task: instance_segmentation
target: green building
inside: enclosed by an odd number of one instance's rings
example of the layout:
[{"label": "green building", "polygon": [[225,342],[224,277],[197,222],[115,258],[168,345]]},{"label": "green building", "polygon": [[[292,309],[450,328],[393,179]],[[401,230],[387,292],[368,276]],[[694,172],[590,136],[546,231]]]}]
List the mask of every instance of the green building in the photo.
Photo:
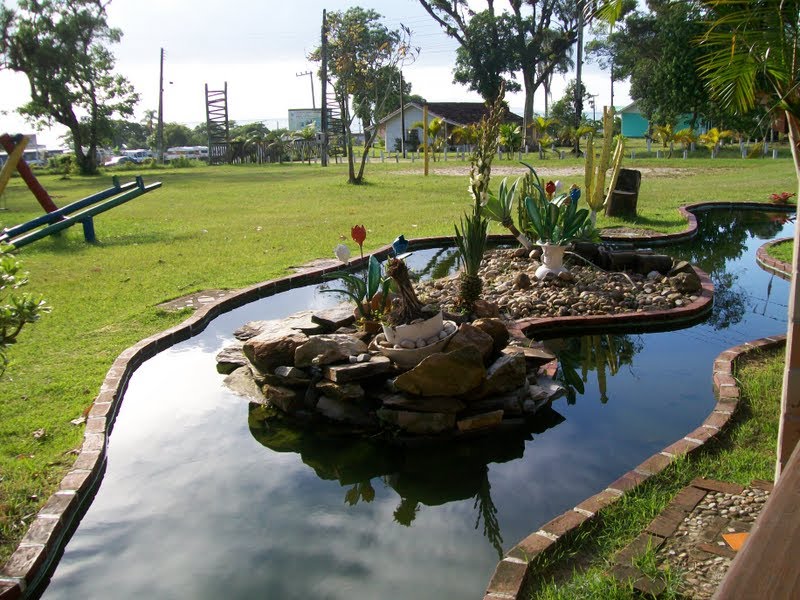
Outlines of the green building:
[{"label": "green building", "polygon": [[[646,136],[649,128],[649,122],[640,112],[635,102],[634,102],[618,111],[621,118],[621,131],[623,136],[629,138],[642,138]],[[680,117],[674,127],[674,131],[678,131],[689,127],[691,120],[691,115],[685,114]],[[698,120],[695,131],[702,134],[706,129],[702,120]]]}]

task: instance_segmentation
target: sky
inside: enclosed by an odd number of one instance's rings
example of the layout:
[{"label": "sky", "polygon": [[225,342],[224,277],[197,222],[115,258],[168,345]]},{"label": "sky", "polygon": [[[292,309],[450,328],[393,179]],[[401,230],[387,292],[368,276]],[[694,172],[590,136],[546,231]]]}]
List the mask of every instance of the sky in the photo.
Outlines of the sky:
[{"label": "sky", "polygon": [[[141,97],[135,111],[135,120],[142,120],[145,110],[157,110],[160,48],[164,48],[164,120],[194,126],[205,121],[205,84],[212,90],[222,90],[227,82],[229,119],[242,123],[263,120],[269,128],[287,127],[287,110],[312,107],[311,76],[298,74],[318,70],[305,56],[319,44],[323,8],[333,12],[357,5],[378,11],[391,29],[406,24],[412,31],[412,45],[421,47],[417,60],[403,69],[404,78],[412,84],[412,91],[431,102],[454,101],[481,101],[479,94],[451,81],[457,43],[447,36],[416,0],[242,0],[113,0],[108,7],[109,24],[122,30],[122,41],[111,48],[116,58],[116,72],[127,77]],[[37,142],[51,148],[61,146],[63,127],[37,132],[14,111],[29,98],[27,78],[22,74],[0,70],[0,132],[37,133]],[[596,94],[597,110],[609,101],[609,75],[590,63],[586,63],[583,78],[589,94]],[[627,84],[615,83],[615,105],[619,107],[630,103]],[[568,80],[575,74],[554,78],[553,100],[561,97]],[[523,93],[507,94],[510,108],[521,115],[524,98]],[[535,109],[542,114],[544,106],[543,90],[535,95]],[[313,82],[315,106],[320,106],[320,85],[316,77]],[[479,10],[482,2],[476,0],[470,3]],[[5,0],[6,5],[15,5],[14,0]]]}]

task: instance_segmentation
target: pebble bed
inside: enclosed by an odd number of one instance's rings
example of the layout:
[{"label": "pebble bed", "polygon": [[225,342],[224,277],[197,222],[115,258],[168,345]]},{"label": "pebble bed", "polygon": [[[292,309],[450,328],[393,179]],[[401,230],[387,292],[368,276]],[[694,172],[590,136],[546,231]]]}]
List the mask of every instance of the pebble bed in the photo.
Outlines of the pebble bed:
[{"label": "pebble bed", "polygon": [[700,544],[709,544],[717,546],[724,552],[729,548],[721,534],[749,531],[769,496],[769,492],[756,488],[745,488],[744,492],[735,495],[719,492],[709,492],[701,503],[685,518],[676,531],[659,551],[659,558],[663,560],[662,567],[667,565],[682,575],[683,584],[679,592],[686,598],[704,600],[712,598],[732,561],[732,556],[713,555],[698,548]]},{"label": "pebble bed", "polygon": [[[539,280],[533,275],[541,263],[520,250],[497,249],[486,253],[480,271],[483,282],[482,299],[497,305],[503,317],[517,320],[527,318],[599,315],[660,311],[667,310],[690,304],[698,298],[698,292],[686,293],[676,287],[675,280],[654,271],[646,276],[633,273],[607,272],[596,267],[580,263],[578,258],[568,266],[569,272]],[[437,304],[447,311],[454,311],[460,282],[454,277],[415,283],[418,295],[426,301]]]}]

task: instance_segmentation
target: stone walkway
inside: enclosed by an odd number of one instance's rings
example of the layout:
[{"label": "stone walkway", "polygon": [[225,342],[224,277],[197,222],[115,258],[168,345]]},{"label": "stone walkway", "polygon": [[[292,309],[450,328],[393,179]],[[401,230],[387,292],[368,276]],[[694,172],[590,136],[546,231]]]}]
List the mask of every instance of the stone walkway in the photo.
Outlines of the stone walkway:
[{"label": "stone walkway", "polygon": [[639,537],[617,554],[610,573],[622,581],[632,581],[634,587],[641,592],[656,597],[666,588],[662,578],[649,579],[634,564],[650,550],[655,550],[656,563],[661,571],[668,567],[673,573],[677,573],[683,582],[678,591],[687,599],[706,600],[712,597],[746,536],[768,498],[773,486],[771,482],[755,480],[748,487],[704,479],[695,479],[690,486],[684,488]]}]

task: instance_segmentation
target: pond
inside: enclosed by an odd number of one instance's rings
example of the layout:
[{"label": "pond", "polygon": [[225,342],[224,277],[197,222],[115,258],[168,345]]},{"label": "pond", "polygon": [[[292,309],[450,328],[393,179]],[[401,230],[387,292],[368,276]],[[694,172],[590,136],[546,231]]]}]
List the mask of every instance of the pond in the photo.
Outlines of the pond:
[{"label": "pond", "polygon": [[[42,596],[48,600],[83,598],[324,598],[337,599],[397,597],[419,599],[481,597],[500,555],[545,522],[607,486],[611,481],[698,426],[715,404],[711,380],[713,359],[723,350],[753,339],[786,332],[788,284],[756,266],[755,251],[765,240],[792,235],[793,225],[782,212],[716,210],[699,214],[700,233],[695,243],[671,246],[663,251],[699,266],[711,276],[715,286],[714,312],[701,324],[671,332],[604,335],[553,341],[580,374],[586,369],[585,393],[557,400],[527,432],[452,447],[398,448],[319,438],[299,431],[266,429],[256,409],[224,387],[215,367],[215,353],[233,341],[232,331],[249,320],[283,317],[300,310],[329,306],[339,300],[313,285],[281,293],[221,315],[202,333],[163,352],[143,364],[132,377],[108,444],[107,468],[97,494],[70,541]],[[443,272],[453,264],[452,251],[418,250],[408,259],[412,269]]]}]

